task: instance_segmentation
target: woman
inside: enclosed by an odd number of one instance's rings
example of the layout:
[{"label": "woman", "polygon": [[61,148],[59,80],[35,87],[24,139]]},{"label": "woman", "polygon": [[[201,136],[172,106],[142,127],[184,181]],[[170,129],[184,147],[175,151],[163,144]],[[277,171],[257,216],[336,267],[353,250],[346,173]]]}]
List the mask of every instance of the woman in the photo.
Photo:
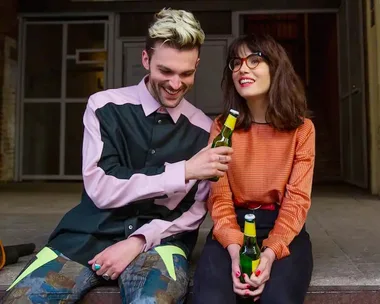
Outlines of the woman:
[{"label": "woman", "polygon": [[[227,174],[212,184],[208,207],[215,226],[209,235],[197,266],[194,281],[194,303],[238,303],[242,300],[252,302],[259,300],[261,304],[299,304],[303,303],[311,278],[313,265],[311,243],[304,226],[309,209],[315,156],[315,132],[313,123],[307,117],[307,108],[304,90],[283,47],[269,36],[248,35],[237,39],[230,46],[222,84],[225,105],[223,113],[214,122],[210,136],[210,142],[218,134],[231,108],[240,112],[232,139],[233,154]],[[244,216],[248,213],[254,213],[256,217],[257,237],[262,250],[260,263],[255,273],[250,277],[240,273],[239,260],[239,251],[243,243],[243,234]],[[240,277],[244,278],[244,284],[239,281]]]}]

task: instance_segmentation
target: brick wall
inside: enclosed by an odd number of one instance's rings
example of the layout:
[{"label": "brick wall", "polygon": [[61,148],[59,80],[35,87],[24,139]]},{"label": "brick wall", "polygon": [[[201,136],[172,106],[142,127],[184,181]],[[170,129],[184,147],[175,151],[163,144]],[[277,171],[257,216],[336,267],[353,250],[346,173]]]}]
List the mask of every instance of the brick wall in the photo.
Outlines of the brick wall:
[{"label": "brick wall", "polygon": [[14,179],[14,173],[15,155],[14,151],[15,137],[14,128],[15,130],[15,105],[16,101],[15,94],[15,70],[15,63],[17,62],[16,53],[16,45],[18,28],[17,11],[17,0],[2,0],[0,3],[0,181],[9,181]]}]

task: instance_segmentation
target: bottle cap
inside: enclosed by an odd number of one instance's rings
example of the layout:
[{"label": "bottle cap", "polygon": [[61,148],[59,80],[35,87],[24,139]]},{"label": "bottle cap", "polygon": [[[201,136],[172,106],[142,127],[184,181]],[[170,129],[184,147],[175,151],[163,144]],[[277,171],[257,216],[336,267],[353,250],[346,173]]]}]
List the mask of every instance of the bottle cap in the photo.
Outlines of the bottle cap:
[{"label": "bottle cap", "polygon": [[231,110],[229,112],[235,116],[238,116],[239,114],[239,112],[233,109],[229,109]]},{"label": "bottle cap", "polygon": [[245,216],[245,220],[249,221],[253,221],[255,219],[255,215],[253,214],[246,214]]}]

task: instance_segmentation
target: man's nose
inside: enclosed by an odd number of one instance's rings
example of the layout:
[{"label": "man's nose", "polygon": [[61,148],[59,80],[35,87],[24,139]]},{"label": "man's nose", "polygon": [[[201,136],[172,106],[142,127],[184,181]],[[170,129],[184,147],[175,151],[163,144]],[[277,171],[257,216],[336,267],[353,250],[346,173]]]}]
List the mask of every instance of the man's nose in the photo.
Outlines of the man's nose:
[{"label": "man's nose", "polygon": [[180,77],[176,76],[174,76],[170,79],[169,84],[173,90],[177,90],[180,89],[180,88],[182,84]]}]

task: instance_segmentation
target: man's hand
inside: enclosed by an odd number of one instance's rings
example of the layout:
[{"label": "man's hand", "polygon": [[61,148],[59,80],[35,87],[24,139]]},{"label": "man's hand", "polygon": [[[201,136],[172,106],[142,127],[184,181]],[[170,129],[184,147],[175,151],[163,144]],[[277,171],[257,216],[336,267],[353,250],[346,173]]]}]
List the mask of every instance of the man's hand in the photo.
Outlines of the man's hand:
[{"label": "man's hand", "polygon": [[193,179],[200,180],[208,179],[217,176],[221,178],[228,169],[228,164],[231,160],[231,156],[233,152],[232,148],[228,147],[221,147],[211,148],[211,144],[201,150],[189,160],[186,163],[186,168],[185,170],[186,174],[185,178],[187,182],[188,181]]},{"label": "man's hand", "polygon": [[232,244],[227,247],[227,249],[230,255],[232,264],[231,266],[232,270],[232,273],[233,289],[235,293],[241,296],[253,296],[253,292],[248,289],[251,287],[249,284],[244,284],[240,282],[241,271],[240,270],[240,245],[236,244]]},{"label": "man's hand", "polygon": [[[138,256],[142,249],[145,243],[144,237],[134,236],[119,242],[107,248],[98,254],[91,260],[88,262],[92,267],[96,274],[100,276],[107,274],[112,280],[116,280],[119,276],[132,261]],[[95,264],[101,265],[99,270],[95,269]]]},{"label": "man's hand", "polygon": [[254,301],[258,300],[265,287],[265,282],[269,280],[271,271],[272,265],[275,259],[275,254],[273,250],[267,247],[261,254],[260,258],[260,262],[258,267],[254,273],[253,272],[250,278],[246,275],[244,275],[244,279],[248,284],[256,289],[252,292],[252,296],[254,296]]}]

